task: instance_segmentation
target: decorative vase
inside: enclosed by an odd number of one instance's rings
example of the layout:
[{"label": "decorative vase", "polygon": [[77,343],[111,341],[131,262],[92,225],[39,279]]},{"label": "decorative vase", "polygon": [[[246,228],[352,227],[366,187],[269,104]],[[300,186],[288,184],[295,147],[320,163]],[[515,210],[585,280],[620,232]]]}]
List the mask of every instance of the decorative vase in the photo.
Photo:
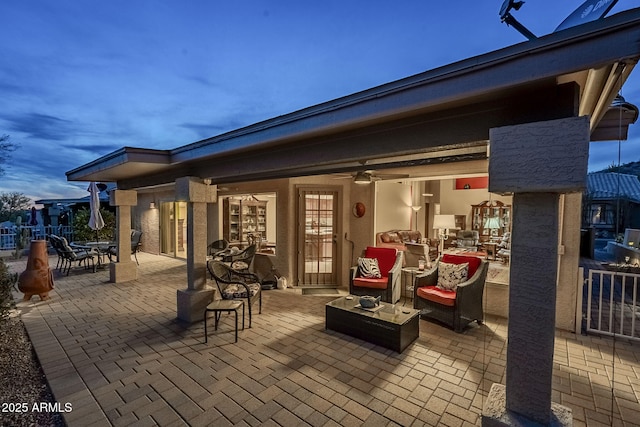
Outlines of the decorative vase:
[{"label": "decorative vase", "polygon": [[47,244],[46,240],[32,240],[30,244],[30,250],[27,262],[26,270],[20,274],[18,282],[18,287],[20,291],[24,293],[24,301],[29,301],[33,295],[38,295],[42,301],[50,298],[48,294],[54,287],[53,275],[48,263],[48,259]]},{"label": "decorative vase", "polygon": [[380,303],[381,298],[380,296],[376,297],[370,296],[361,296],[359,301],[362,308],[373,308],[379,305]]}]

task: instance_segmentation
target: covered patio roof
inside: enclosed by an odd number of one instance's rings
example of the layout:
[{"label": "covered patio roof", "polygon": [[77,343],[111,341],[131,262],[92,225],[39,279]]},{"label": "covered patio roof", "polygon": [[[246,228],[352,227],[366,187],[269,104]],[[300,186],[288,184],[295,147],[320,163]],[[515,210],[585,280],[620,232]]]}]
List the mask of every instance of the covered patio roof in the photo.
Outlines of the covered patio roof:
[{"label": "covered patio roof", "polygon": [[178,177],[193,176],[211,179],[214,184],[360,170],[374,165],[380,169],[486,158],[489,128],[589,114],[593,133],[640,56],[640,9],[633,9],[619,14],[445,66],[170,150],[157,150],[126,147],[67,172],[69,181],[115,181],[120,189],[142,188],[172,183]]}]

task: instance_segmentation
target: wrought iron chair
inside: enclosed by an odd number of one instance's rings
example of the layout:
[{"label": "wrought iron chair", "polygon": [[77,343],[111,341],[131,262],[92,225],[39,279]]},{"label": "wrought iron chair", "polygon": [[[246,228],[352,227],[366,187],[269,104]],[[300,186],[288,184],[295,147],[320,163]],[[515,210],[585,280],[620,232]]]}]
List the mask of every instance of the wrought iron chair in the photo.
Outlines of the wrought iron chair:
[{"label": "wrought iron chair", "polygon": [[238,271],[248,272],[251,265],[256,252],[256,245],[250,245],[240,252],[234,254],[226,255],[223,260],[229,263],[231,268]]},{"label": "wrought iron chair", "polygon": [[242,300],[247,302],[249,321],[249,328],[251,328],[252,316],[252,307],[257,301],[259,305],[259,313],[261,313],[262,299],[261,285],[258,277],[252,273],[238,271],[233,269],[221,261],[213,260],[207,261],[207,268],[212,278],[216,283],[220,297],[227,300]]},{"label": "wrought iron chair", "polygon": [[221,256],[226,252],[229,247],[229,242],[225,239],[221,239],[215,241],[208,246],[208,255],[213,257],[217,257]]},{"label": "wrought iron chair", "polygon": [[75,249],[70,246],[65,237],[59,237],[60,241],[60,250],[63,260],[61,270],[64,274],[65,270],[67,276],[68,276],[73,263],[77,262],[79,267],[84,264],[84,268],[89,268],[89,262],[91,263],[91,267],[94,272],[96,271],[94,257],[95,256],[85,249]]},{"label": "wrought iron chair", "polygon": [[[137,230],[132,230],[131,235],[131,253],[134,257],[138,266],[139,262],[137,258],[137,252],[139,252],[142,246],[141,241],[142,232]],[[117,255],[117,246],[110,246],[108,249],[107,254],[111,261],[113,256]]]},{"label": "wrought iron chair", "polygon": [[56,253],[58,257],[56,265],[56,270],[60,270],[62,265],[65,261],[64,257],[64,253],[61,241],[59,236],[52,234],[51,233],[48,237],[49,242]]}]

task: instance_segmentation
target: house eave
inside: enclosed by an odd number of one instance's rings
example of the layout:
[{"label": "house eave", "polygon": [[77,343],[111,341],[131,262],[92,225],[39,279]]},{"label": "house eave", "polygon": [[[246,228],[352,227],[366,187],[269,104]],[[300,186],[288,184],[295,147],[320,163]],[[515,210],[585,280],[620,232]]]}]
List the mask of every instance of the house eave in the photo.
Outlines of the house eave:
[{"label": "house eave", "polygon": [[[525,88],[564,84],[563,75],[586,80],[584,74],[605,68],[620,70],[615,76],[617,80],[605,79],[604,83],[590,87],[592,101],[588,106],[580,105],[581,112],[593,116],[592,129],[597,128],[597,122],[602,116],[602,105],[615,96],[617,87],[622,85],[640,55],[640,9],[633,9],[603,19],[464,60],[258,123],[167,151],[158,151],[154,161],[135,161],[127,148],[124,153],[116,152],[66,173],[69,180],[127,181],[124,186],[135,187],[136,178],[145,177],[145,186],[169,182],[177,176],[193,170],[206,173],[205,165],[217,159],[230,159],[243,154],[287,146],[306,151],[302,143],[312,138],[318,141],[349,132],[366,132],[366,128],[404,119],[444,111],[453,111],[457,108],[516,96]],[[223,180],[246,180],[247,176],[240,174],[218,177]],[[296,165],[313,174],[313,164]],[[251,177],[260,176],[260,166],[252,169]],[[453,144],[470,141],[452,141]]]},{"label": "house eave", "polygon": [[171,155],[169,150],[159,150],[129,147],[124,147],[99,158],[91,162],[69,171],[65,173],[68,181],[87,181],[116,182],[121,179],[125,179],[141,173],[157,173],[167,169],[171,166]]}]

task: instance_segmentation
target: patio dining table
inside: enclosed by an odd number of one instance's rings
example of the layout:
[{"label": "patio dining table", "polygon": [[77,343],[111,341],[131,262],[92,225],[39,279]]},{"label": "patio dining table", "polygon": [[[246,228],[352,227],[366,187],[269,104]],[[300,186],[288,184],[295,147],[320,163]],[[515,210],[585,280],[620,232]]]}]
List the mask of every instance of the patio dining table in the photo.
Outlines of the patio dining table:
[{"label": "patio dining table", "polygon": [[110,248],[115,246],[117,244],[115,242],[105,241],[92,241],[88,242],[73,242],[69,244],[73,248],[83,249],[96,254],[97,256],[97,268],[105,268],[107,263],[105,262],[104,257],[105,256],[111,260]]}]

